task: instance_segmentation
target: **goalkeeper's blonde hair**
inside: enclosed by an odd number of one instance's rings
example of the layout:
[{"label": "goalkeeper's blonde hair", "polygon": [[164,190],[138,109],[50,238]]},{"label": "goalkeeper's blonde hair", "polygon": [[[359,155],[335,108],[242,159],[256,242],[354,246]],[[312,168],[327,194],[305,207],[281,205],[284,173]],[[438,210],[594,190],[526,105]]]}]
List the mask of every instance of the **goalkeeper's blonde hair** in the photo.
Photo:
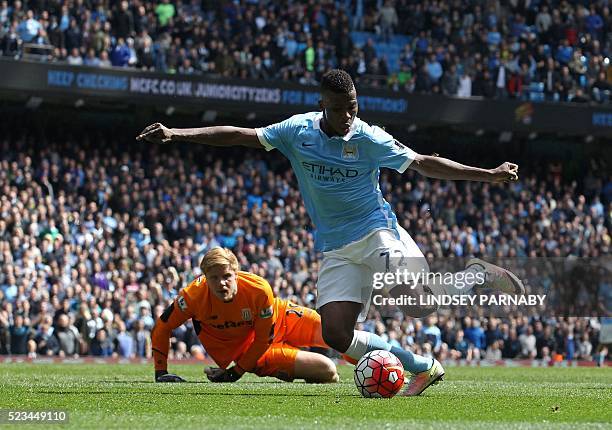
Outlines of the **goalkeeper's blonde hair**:
[{"label": "goalkeeper's blonde hair", "polygon": [[200,263],[200,268],[202,272],[206,275],[207,271],[211,269],[213,266],[222,265],[222,266],[229,265],[231,270],[238,271],[240,268],[237,258],[232,251],[226,248],[216,247],[207,252],[202,259]]}]

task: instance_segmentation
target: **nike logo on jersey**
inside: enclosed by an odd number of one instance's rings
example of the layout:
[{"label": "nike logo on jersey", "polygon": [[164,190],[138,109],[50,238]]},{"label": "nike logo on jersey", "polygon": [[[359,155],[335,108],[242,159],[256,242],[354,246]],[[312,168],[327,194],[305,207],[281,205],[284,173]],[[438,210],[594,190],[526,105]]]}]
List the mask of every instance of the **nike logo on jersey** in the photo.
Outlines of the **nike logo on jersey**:
[{"label": "nike logo on jersey", "polygon": [[407,149],[405,145],[404,145],[400,142],[398,140],[394,139],[393,142],[399,149],[403,150]]},{"label": "nike logo on jersey", "polygon": [[315,146],[315,144],[309,144],[305,142],[303,142],[302,145],[304,147],[308,147]]}]

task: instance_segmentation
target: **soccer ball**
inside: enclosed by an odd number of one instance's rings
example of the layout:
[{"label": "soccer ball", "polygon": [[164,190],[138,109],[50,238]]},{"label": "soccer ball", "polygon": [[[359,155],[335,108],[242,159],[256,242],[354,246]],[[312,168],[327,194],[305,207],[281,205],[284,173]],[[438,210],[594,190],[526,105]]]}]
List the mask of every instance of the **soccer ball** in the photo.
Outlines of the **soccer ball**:
[{"label": "soccer ball", "polygon": [[398,358],[390,352],[383,350],[374,350],[364,355],[358,362],[355,368],[354,375],[354,381],[359,391],[363,397],[391,398],[399,392],[404,384],[404,369],[402,364]]}]

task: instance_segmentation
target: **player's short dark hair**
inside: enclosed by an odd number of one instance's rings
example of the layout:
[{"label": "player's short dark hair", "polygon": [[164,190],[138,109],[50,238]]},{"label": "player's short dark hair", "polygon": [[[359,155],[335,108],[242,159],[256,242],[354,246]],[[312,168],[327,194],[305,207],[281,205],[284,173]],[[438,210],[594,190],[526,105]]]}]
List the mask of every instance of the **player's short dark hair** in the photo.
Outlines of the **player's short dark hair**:
[{"label": "player's short dark hair", "polygon": [[354,90],[354,85],[353,81],[351,77],[346,71],[339,69],[332,69],[327,72],[322,76],[321,83],[321,93],[326,91],[341,94],[347,94]]}]

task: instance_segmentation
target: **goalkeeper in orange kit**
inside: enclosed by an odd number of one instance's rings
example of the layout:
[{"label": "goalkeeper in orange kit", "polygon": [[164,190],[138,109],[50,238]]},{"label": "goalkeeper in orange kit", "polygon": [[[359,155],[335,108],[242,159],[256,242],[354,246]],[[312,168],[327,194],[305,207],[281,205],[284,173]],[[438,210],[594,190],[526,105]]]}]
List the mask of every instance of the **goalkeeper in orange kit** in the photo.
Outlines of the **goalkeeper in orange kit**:
[{"label": "goalkeeper in orange kit", "polygon": [[246,372],[252,372],[259,376],[272,376],[285,381],[303,379],[309,382],[338,382],[338,376],[335,365],[328,357],[299,349],[306,347],[328,347],[322,339],[320,317],[315,311],[275,297],[268,282],[255,274],[240,271],[236,256],[228,249],[214,248],[205,255],[200,264],[203,275],[193,281],[184,288],[156,322],[152,335],[156,382],[184,382],[180,376],[167,372],[167,357],[172,330],[191,318],[197,335],[208,353],[220,368],[206,368],[207,378],[213,382],[235,382]]}]

